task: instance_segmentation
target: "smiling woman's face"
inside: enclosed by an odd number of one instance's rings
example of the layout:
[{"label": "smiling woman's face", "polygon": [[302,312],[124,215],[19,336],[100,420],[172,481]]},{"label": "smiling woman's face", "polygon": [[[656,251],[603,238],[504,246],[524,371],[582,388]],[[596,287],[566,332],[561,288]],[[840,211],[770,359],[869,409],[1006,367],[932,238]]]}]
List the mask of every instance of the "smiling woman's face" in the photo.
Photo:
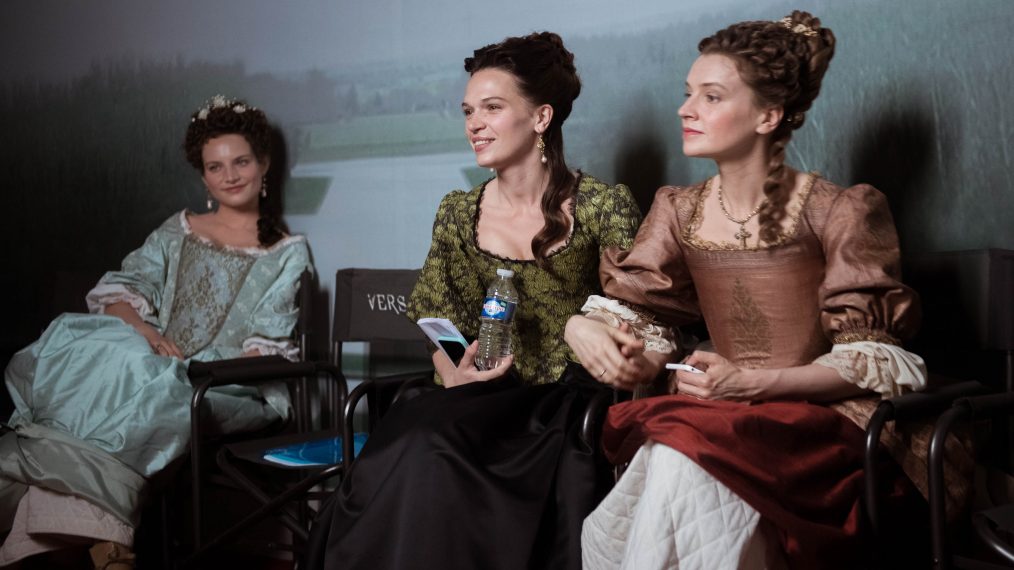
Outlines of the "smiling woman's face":
[{"label": "smiling woman's face", "polygon": [[538,119],[535,106],[524,97],[513,75],[500,69],[486,68],[475,72],[468,82],[462,104],[466,135],[476,155],[478,166],[500,169],[530,160],[538,162],[540,156],[536,146],[538,134],[535,129]]},{"label": "smiling woman's face", "polygon": [[212,197],[223,207],[239,210],[257,209],[263,176],[267,173],[268,164],[258,159],[247,140],[240,134],[227,134],[207,140],[202,150],[203,166],[202,178]]}]

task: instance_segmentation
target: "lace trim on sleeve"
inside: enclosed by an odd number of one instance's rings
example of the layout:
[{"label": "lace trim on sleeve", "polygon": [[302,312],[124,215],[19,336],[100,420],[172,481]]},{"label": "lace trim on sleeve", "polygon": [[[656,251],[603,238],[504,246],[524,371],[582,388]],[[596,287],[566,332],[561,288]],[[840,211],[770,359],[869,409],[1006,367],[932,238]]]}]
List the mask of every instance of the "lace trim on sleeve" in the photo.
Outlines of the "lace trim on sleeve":
[{"label": "lace trim on sleeve", "polygon": [[645,342],[645,351],[667,354],[675,352],[677,344],[672,330],[655,322],[650,316],[616,300],[596,295],[589,296],[581,310],[587,317],[607,324],[614,327],[618,327],[622,321],[629,324],[634,335]]},{"label": "lace trim on sleeve", "polygon": [[842,344],[849,344],[866,341],[891,345],[900,346],[900,341],[892,335],[882,330],[876,330],[865,326],[857,325],[844,327],[832,337],[832,341],[835,345]]},{"label": "lace trim on sleeve", "polygon": [[299,357],[299,349],[291,340],[283,340],[279,341],[260,337],[251,337],[243,341],[242,350],[245,353],[251,350],[257,350],[262,356],[273,355],[280,355],[291,361],[296,361]]},{"label": "lace trim on sleeve", "polygon": [[106,307],[121,302],[128,303],[143,318],[153,315],[154,311],[147,299],[122,285],[118,284],[99,283],[86,295],[86,301],[89,312],[96,314],[104,314]]},{"label": "lace trim on sleeve", "polygon": [[859,387],[877,392],[885,398],[897,396],[910,391],[920,391],[926,388],[927,368],[922,358],[895,345],[869,341],[859,341],[846,344],[835,344],[831,352],[817,358],[813,363],[835,369],[843,379]]}]

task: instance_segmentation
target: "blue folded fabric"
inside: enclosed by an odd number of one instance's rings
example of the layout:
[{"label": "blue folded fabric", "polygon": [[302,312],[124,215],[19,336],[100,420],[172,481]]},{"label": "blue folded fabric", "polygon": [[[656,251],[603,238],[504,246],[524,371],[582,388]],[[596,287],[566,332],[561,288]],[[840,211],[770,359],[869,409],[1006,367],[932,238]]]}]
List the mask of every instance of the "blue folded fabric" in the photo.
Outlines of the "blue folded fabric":
[{"label": "blue folded fabric", "polygon": [[[327,466],[342,463],[342,440],[341,436],[337,436],[271,449],[265,452],[264,459],[278,464],[295,467]],[[353,442],[354,456],[358,456],[369,435],[364,433],[355,433]]]}]

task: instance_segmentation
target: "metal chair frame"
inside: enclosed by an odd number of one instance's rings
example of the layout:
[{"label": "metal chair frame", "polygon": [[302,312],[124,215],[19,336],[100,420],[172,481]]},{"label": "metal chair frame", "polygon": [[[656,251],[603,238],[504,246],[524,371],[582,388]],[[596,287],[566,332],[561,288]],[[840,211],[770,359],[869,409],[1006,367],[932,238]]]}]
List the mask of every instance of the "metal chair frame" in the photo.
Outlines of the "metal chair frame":
[{"label": "metal chair frame", "polygon": [[942,414],[937,421],[930,444],[928,466],[930,500],[930,512],[934,567],[941,570],[950,568],[981,569],[986,570],[1009,568],[1014,564],[1014,546],[999,537],[981,514],[973,515],[972,520],[973,527],[984,544],[997,556],[1007,562],[1001,565],[953,554],[947,531],[944,464],[945,444],[948,435],[957,425],[984,419],[996,419],[1014,413],[1014,391],[962,398],[955,401],[952,407]]},{"label": "metal chair frame", "polygon": [[[192,565],[217,548],[235,538],[254,523],[278,511],[278,519],[301,540],[307,539],[307,524],[296,515],[281,509],[284,505],[329,478],[341,475],[352,458],[352,447],[348,448],[342,463],[319,469],[298,469],[309,474],[274,498],[227,461],[228,446],[221,447],[217,455],[217,464],[227,476],[260,501],[262,505],[222,534],[207,543],[203,542],[203,482],[205,475],[203,460],[204,435],[200,430],[201,412],[208,390],[214,387],[234,384],[255,385],[283,381],[291,385],[305,384],[309,378],[327,378],[337,394],[337,407],[342,408],[348,394],[345,378],[337,368],[327,363],[303,362],[290,362],[280,357],[261,357],[229,360],[210,363],[192,363],[190,373],[196,386],[191,404],[191,474],[193,517],[193,553],[183,561],[183,567]],[[303,429],[298,430],[308,441],[320,437],[322,433],[308,433]],[[330,431],[330,435],[339,434],[351,444],[351,435],[341,431]],[[307,415],[304,410],[302,414],[297,410],[297,417]]]}]

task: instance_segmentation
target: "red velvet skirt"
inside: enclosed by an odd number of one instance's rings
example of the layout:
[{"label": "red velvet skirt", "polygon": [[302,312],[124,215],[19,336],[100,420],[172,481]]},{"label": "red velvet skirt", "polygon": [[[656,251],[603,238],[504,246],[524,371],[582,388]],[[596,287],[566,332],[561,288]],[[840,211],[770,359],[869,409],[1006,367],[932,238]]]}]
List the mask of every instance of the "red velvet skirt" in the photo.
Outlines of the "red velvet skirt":
[{"label": "red velvet skirt", "polygon": [[862,567],[874,559],[894,558],[901,553],[909,563],[928,555],[928,547],[914,546],[927,536],[924,500],[885,452],[881,454],[881,478],[890,484],[883,494],[884,511],[895,519],[889,527],[906,532],[889,540],[895,551],[877,554],[868,534],[862,507],[864,432],[850,420],[828,407],[801,402],[745,403],[701,400],[685,396],[667,396],[633,401],[611,407],[601,440],[607,457],[616,465],[627,462],[647,439],[661,443],[683,453],[731,489],[777,528],[779,539],[790,565],[795,568]]}]

